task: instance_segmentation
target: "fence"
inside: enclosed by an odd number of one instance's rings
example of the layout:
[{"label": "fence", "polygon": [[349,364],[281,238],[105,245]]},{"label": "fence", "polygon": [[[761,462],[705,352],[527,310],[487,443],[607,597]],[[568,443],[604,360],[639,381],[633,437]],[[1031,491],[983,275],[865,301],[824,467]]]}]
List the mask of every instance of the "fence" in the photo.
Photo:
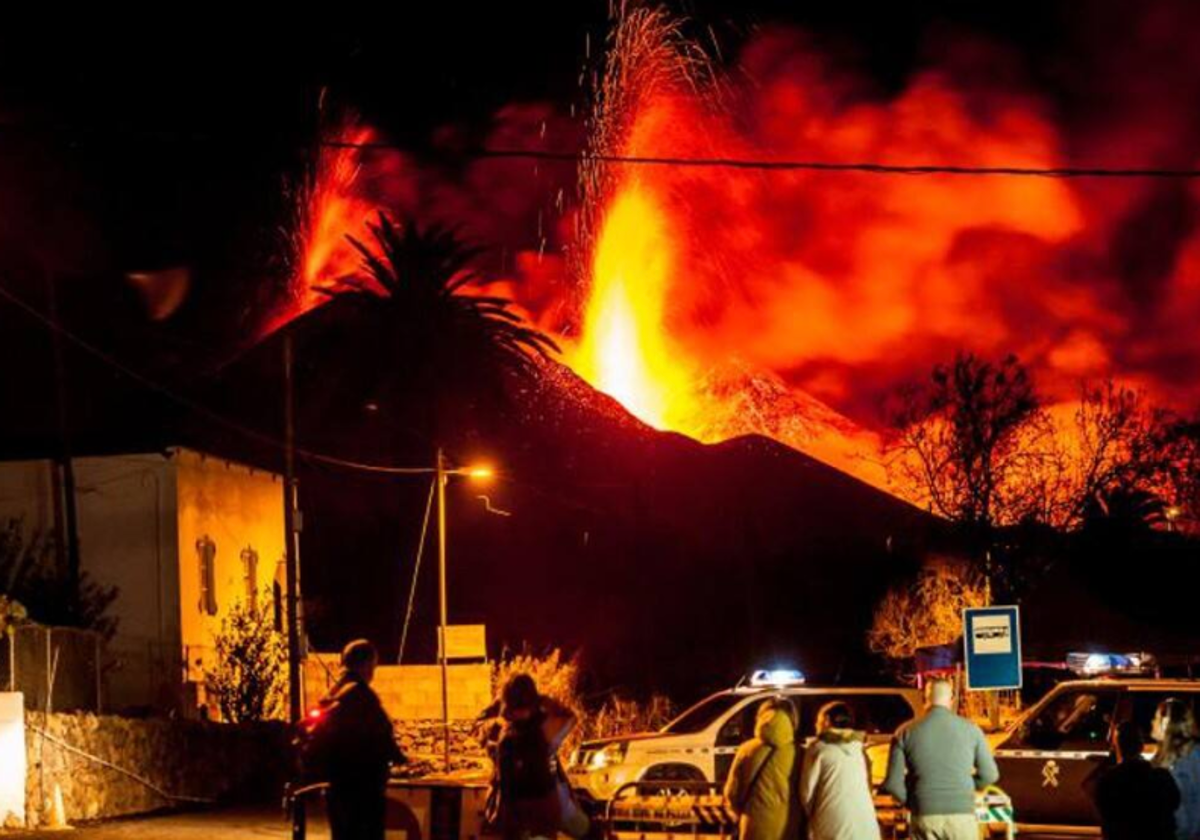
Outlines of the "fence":
[{"label": "fence", "polygon": [[102,640],[99,634],[86,630],[25,624],[15,628],[4,643],[0,643],[0,688],[24,693],[27,708],[43,711],[99,711],[102,703]]}]

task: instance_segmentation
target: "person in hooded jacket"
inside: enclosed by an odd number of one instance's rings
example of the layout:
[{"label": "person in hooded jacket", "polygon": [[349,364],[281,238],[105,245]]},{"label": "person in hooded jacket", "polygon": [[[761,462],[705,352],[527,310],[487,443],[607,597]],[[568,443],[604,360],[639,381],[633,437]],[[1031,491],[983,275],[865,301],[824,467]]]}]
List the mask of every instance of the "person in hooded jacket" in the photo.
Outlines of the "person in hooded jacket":
[{"label": "person in hooded jacket", "polygon": [[739,840],[797,840],[801,837],[802,811],[799,801],[799,763],[795,741],[796,715],[794,706],[783,697],[762,702],[756,717],[755,737],[739,746],[725,786],[725,796],[731,808],[739,819]]},{"label": "person in hooded jacket", "polygon": [[872,798],[870,761],[864,749],[864,733],[854,730],[853,711],[844,703],[835,701],[827,704],[819,711],[816,726],[816,739],[805,751],[802,767],[800,797],[808,822],[808,836],[810,840],[880,840],[881,835]]}]

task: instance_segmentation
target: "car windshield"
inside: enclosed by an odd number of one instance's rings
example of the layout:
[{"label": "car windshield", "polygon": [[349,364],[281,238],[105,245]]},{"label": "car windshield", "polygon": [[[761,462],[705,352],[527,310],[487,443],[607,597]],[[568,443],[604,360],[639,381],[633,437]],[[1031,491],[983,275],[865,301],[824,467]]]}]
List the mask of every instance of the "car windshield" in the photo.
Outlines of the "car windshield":
[{"label": "car windshield", "polygon": [[736,694],[726,693],[712,696],[689,709],[663,728],[662,733],[683,734],[698,733],[706,729],[744,698]]}]

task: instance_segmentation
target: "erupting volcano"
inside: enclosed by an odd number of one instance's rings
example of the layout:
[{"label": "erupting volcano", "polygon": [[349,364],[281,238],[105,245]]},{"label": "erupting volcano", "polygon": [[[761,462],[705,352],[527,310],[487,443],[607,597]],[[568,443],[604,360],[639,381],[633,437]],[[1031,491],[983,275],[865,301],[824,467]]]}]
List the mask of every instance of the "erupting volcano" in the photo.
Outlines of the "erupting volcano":
[{"label": "erupting volcano", "polygon": [[[359,233],[374,207],[458,227],[471,239],[504,247],[487,293],[506,293],[563,347],[563,362],[646,424],[712,443],[750,432],[768,435],[877,485],[887,483],[877,456],[879,411],[884,395],[960,350],[1021,356],[1052,400],[1072,400],[1082,379],[1115,375],[1161,402],[1185,406],[1197,396],[1187,372],[1200,355],[1200,342],[1189,325],[1199,310],[1188,255],[1200,252],[1200,236],[1186,225],[1156,263],[1152,299],[1128,276],[1144,262],[1130,232],[1144,214],[1196,198],[1174,182],[1079,183],[1049,178],[957,178],[741,169],[621,162],[623,157],[838,161],[1057,167],[1105,144],[1073,138],[1046,101],[1009,77],[995,82],[983,69],[1009,61],[996,46],[972,42],[913,71],[896,90],[884,90],[794,30],[765,28],[750,37],[734,61],[712,64],[661,9],[625,10],[610,35],[605,69],[580,76],[596,80],[576,202],[568,201],[544,161],[484,157],[455,170],[416,166],[406,155],[327,148],[309,196],[290,313],[318,302],[311,289],[334,280],[357,260],[342,235]],[[514,106],[499,113],[485,145],[560,152],[572,121],[553,107]],[[1129,139],[1118,146],[1136,159],[1143,148]],[[351,140],[372,136],[363,128],[338,135]],[[370,196],[358,176],[370,166]]]}]

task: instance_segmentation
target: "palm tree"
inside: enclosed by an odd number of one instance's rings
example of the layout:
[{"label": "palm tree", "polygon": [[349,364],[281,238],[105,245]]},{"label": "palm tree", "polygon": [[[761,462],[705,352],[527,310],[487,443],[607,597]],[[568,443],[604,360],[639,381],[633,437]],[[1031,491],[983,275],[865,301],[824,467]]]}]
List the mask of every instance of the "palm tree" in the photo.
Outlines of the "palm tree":
[{"label": "palm tree", "polygon": [[1167,504],[1159,497],[1146,489],[1115,487],[1096,494],[1085,508],[1083,525],[1084,529],[1113,536],[1130,537],[1147,533],[1166,522]]},{"label": "palm tree", "polygon": [[464,244],[453,230],[437,226],[422,228],[413,221],[399,226],[381,212],[376,223],[368,223],[374,248],[351,236],[346,237],[363,257],[363,275],[342,278],[325,291],[336,299],[351,300],[376,310],[393,328],[407,335],[433,368],[444,365],[456,368],[461,364],[506,369],[527,376],[535,372],[535,359],[559,350],[553,339],[526,325],[522,317],[511,310],[512,301],[504,297],[470,294],[469,288],[483,279],[472,266],[482,249]]},{"label": "palm tree", "polygon": [[472,267],[482,250],[463,243],[454,230],[407,221],[398,224],[382,213],[367,225],[371,235],[367,241],[346,237],[362,256],[360,273],[339,279],[321,289],[332,300],[302,319],[308,339],[304,357],[320,363],[321,379],[308,397],[309,411],[325,417],[363,404],[392,407],[396,416],[418,410],[421,437],[442,441],[449,411],[491,397],[503,398],[507,380],[528,381],[537,375],[540,361],[559,349],[552,339],[527,324],[508,299],[472,290],[484,278]]}]

